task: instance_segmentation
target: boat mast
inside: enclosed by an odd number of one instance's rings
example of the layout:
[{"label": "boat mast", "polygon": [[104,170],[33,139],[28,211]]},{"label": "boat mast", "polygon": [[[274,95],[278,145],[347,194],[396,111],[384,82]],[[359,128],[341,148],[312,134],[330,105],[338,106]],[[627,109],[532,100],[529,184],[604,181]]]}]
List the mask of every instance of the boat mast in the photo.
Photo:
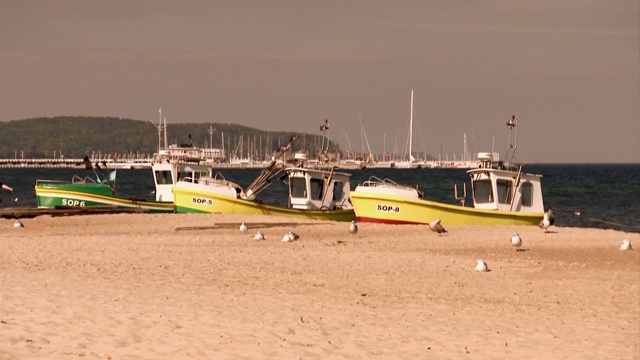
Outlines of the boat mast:
[{"label": "boat mast", "polygon": [[[515,153],[517,146],[517,119],[515,115],[512,115],[512,117],[506,124],[509,129],[509,147],[506,154],[504,164],[506,168],[511,167],[514,159]],[[515,132],[513,131],[515,127]]]},{"label": "boat mast", "polygon": [[158,157],[160,156],[160,152],[162,143],[161,138],[162,140],[162,113],[160,108],[159,111],[159,122],[157,126],[158,132],[158,138],[159,136],[158,143]]},{"label": "boat mast", "polygon": [[209,132],[210,137],[209,148],[212,149],[213,149],[213,133],[215,132],[215,128],[214,130],[211,124],[208,132]]},{"label": "boat mast", "polygon": [[168,142],[167,127],[166,117],[164,117],[164,148],[167,149],[168,149],[168,145],[167,144]]},{"label": "boat mast", "polygon": [[411,98],[410,113],[410,117],[409,138],[409,159],[410,161],[414,161],[415,159],[412,154],[412,140],[413,120],[413,88],[411,91]]}]

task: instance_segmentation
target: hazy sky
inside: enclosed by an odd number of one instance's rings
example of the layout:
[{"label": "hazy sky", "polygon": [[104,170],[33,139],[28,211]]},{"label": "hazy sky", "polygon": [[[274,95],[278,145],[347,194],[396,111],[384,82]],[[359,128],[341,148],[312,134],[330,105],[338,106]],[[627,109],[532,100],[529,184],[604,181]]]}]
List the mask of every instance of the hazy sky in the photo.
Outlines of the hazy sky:
[{"label": "hazy sky", "polygon": [[509,140],[505,123],[514,113],[519,119],[517,160],[527,162],[640,162],[640,2],[611,0],[471,1],[402,0],[324,1],[282,0],[267,1],[161,0],[0,0],[0,121],[64,115],[112,116],[158,122],[159,107],[169,123],[200,122],[234,123],[264,130],[289,130],[320,134],[319,126],[327,118],[331,123],[330,137],[346,147],[361,151],[360,119],[373,153],[404,151],[409,120],[410,92],[414,90],[414,151],[461,156],[465,132],[469,151],[496,151],[504,155]]}]

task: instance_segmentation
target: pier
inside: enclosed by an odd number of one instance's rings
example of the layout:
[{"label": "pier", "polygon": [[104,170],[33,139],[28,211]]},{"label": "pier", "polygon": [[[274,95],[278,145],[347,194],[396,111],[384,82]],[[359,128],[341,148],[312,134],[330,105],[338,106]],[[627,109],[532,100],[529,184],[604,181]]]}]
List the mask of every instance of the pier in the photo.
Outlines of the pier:
[{"label": "pier", "polygon": [[[74,168],[81,169],[86,167],[83,159],[65,158],[59,158],[55,159],[47,158],[19,159],[15,158],[13,159],[0,159],[0,168]],[[151,168],[151,164],[154,159],[147,159],[123,160],[114,161],[113,159],[89,159],[93,165],[97,163],[100,167],[106,164],[107,169],[138,169]]]}]

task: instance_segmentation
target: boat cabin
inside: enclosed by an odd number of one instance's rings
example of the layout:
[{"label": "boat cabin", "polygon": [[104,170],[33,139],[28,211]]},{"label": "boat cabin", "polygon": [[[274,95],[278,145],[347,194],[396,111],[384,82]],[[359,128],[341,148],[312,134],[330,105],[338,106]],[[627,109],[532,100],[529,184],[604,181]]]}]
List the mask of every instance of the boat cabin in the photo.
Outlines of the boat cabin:
[{"label": "boat cabin", "polygon": [[346,209],[353,208],[349,199],[350,189],[350,184],[349,179],[351,174],[339,172],[292,167],[286,169],[288,175],[289,189],[289,201],[288,206],[293,209],[316,210],[326,210]]},{"label": "boat cabin", "polygon": [[471,179],[473,204],[475,208],[480,209],[521,212],[544,212],[543,196],[542,192],[541,181],[542,175],[522,173],[522,167],[517,171],[505,170],[489,167],[483,167],[467,171]]},{"label": "boat cabin", "polygon": [[155,184],[156,201],[167,202],[173,202],[173,187],[176,182],[182,179],[188,178],[192,181],[197,181],[200,177],[210,173],[212,167],[194,163],[168,162],[159,162],[152,164],[153,177]]}]

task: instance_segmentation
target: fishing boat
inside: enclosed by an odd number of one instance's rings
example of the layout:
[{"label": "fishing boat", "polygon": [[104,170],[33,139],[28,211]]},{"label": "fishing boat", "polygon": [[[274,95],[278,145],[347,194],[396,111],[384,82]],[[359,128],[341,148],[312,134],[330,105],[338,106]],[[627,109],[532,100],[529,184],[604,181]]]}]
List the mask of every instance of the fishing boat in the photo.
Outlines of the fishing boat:
[{"label": "fishing boat", "polygon": [[85,158],[86,168],[93,171],[93,176],[84,176],[74,175],[71,180],[36,180],[35,190],[38,208],[85,207],[96,206],[139,209],[143,212],[156,213],[163,213],[174,212],[173,196],[172,189],[174,183],[181,177],[197,177],[199,173],[210,172],[211,166],[202,165],[196,160],[177,160],[175,152],[184,153],[187,149],[171,146],[169,150],[161,152],[159,159],[151,164],[151,168],[155,185],[154,191],[156,199],[142,199],[120,196],[116,191],[116,179],[117,169],[109,169],[104,162],[101,167],[98,163],[92,164],[89,159]]},{"label": "fishing boat", "polygon": [[428,224],[438,218],[445,224],[462,225],[537,225],[544,216],[544,207],[541,181],[542,175],[523,172],[523,163],[518,166],[513,163],[517,141],[517,120],[514,115],[508,123],[510,143],[505,162],[494,161],[492,152],[478,153],[479,167],[466,171],[470,178],[473,207],[464,206],[466,198],[466,183],[463,187],[463,196],[459,197],[457,185],[454,185],[454,197],[462,204],[458,205],[426,200],[424,193],[416,187],[398,184],[391,180],[373,177],[359,185],[351,192],[350,196],[358,221],[392,224]]},{"label": "fishing boat", "polygon": [[[197,213],[275,215],[314,220],[347,221],[355,220],[355,213],[349,200],[350,188],[350,173],[337,172],[334,168],[328,169],[310,168],[306,166],[308,156],[303,153],[296,153],[291,164],[281,159],[296,138],[292,137],[287,145],[280,146],[270,164],[262,170],[259,176],[245,189],[236,183],[226,179],[219,172],[212,176],[189,177],[181,178],[173,188],[175,208],[177,212]],[[286,206],[267,204],[255,197],[271,185],[276,178],[283,180],[287,185],[289,194]]]},{"label": "fishing boat", "polygon": [[[71,180],[36,180],[35,189],[38,208],[108,207],[132,209],[138,209],[143,212],[154,213],[165,213],[174,212],[173,185],[182,177],[198,178],[203,173],[211,173],[211,164],[207,165],[201,155],[201,149],[194,147],[190,144],[184,145],[166,145],[166,120],[165,125],[158,125],[159,137],[163,128],[165,133],[165,145],[162,149],[159,140],[158,151],[151,166],[154,183],[155,199],[142,199],[120,196],[116,191],[116,179],[117,169],[113,169],[106,161],[102,161],[102,166],[98,163],[94,163],[85,155],[84,163],[86,170],[92,170],[93,176],[84,176],[74,175]],[[114,156],[114,162],[117,162],[117,152]]]}]

